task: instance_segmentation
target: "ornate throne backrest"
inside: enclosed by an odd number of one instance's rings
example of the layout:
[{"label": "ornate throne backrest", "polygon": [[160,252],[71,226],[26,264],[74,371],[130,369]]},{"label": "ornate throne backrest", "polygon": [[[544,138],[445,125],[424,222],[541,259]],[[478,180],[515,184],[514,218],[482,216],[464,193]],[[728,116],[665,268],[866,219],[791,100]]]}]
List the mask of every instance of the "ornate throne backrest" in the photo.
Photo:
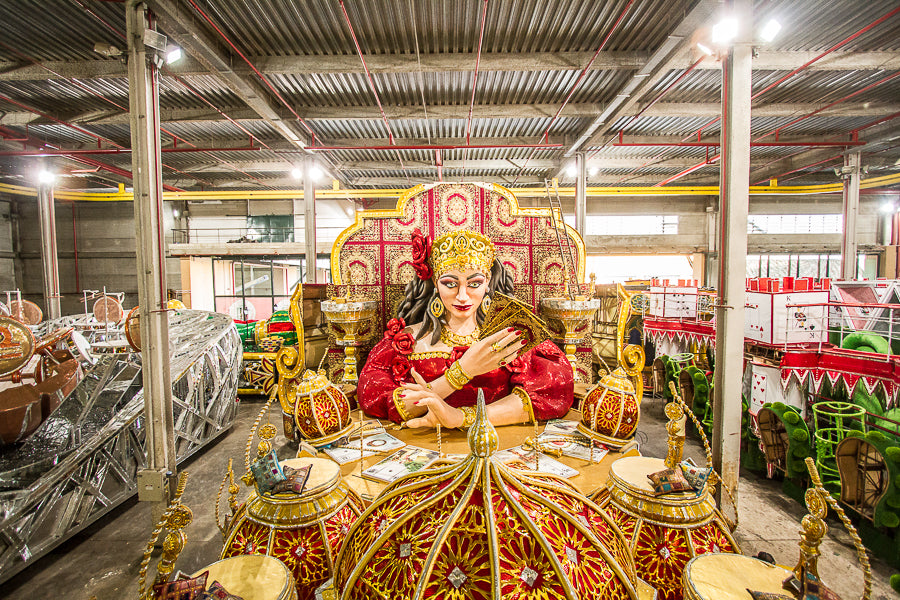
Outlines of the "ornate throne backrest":
[{"label": "ornate throne backrest", "polygon": [[[407,283],[413,278],[411,234],[417,228],[433,239],[451,231],[465,229],[483,233],[495,243],[499,259],[514,275],[516,297],[537,309],[542,298],[563,294],[564,269],[556,234],[552,225],[550,207],[522,208],[511,191],[499,185],[482,183],[441,183],[417,185],[398,198],[396,209],[357,211],[355,223],[338,235],[332,249],[331,264],[333,284],[329,289],[329,295],[343,294],[350,290],[355,297],[379,301],[380,311],[375,323],[376,335],[396,313]],[[584,281],[585,246],[581,236],[569,226],[564,226],[569,242],[575,250],[576,266],[579,282]],[[558,222],[562,222],[562,215],[557,215]]]}]

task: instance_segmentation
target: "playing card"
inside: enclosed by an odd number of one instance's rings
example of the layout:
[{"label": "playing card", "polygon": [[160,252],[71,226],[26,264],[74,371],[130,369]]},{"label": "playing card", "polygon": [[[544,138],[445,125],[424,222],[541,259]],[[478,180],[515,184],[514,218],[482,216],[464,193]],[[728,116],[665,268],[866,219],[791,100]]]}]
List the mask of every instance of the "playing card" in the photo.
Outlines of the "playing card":
[{"label": "playing card", "polygon": [[359,450],[362,443],[362,450],[376,452],[383,452],[395,450],[401,448],[407,444],[393,436],[384,432],[373,435],[368,435],[361,439],[353,439],[341,445],[341,447]]},{"label": "playing card", "polygon": [[572,435],[577,431],[578,421],[558,419],[554,419],[547,422],[544,429],[543,434],[551,435]]},{"label": "playing card", "polygon": [[531,307],[512,297],[499,293],[495,293],[480,328],[481,332],[480,340],[497,332],[511,327],[522,332],[521,339],[527,343],[518,353],[521,354],[530,350],[550,337],[550,333],[543,321],[536,316]]},{"label": "playing card", "polygon": [[403,476],[417,471],[430,465],[436,461],[439,456],[438,452],[413,446],[407,446],[364,471],[361,476],[375,480],[390,483]]},{"label": "playing card", "polygon": [[578,474],[577,470],[566,465],[542,453],[535,454],[532,450],[526,449],[521,446],[516,447],[494,453],[493,457],[503,463],[513,467],[518,468],[555,475],[565,478],[569,478]]},{"label": "playing card", "polygon": [[[360,460],[361,454],[360,449],[356,449],[339,447],[331,447],[324,450],[325,454],[331,458],[337,463],[342,465],[353,461]],[[363,451],[361,456],[366,457],[376,455],[378,452],[368,451]]]},{"label": "playing card", "polygon": [[563,455],[592,462],[598,462],[604,458],[609,451],[607,447],[602,444],[594,442],[593,450],[590,448],[591,440],[585,436],[578,435],[564,436],[544,433],[540,435],[538,439],[545,451],[552,449],[558,451]]}]

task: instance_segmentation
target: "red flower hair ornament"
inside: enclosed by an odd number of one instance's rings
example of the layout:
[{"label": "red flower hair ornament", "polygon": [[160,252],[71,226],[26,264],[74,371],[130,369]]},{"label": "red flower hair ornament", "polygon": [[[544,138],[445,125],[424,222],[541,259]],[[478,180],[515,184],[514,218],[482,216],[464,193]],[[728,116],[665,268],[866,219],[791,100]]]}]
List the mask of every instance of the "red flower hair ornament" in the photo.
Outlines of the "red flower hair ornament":
[{"label": "red flower hair ornament", "polygon": [[413,258],[412,263],[414,269],[417,275],[420,279],[426,280],[431,278],[433,274],[432,269],[428,262],[429,257],[431,253],[432,241],[430,237],[424,235],[417,227],[412,234],[412,254]]}]

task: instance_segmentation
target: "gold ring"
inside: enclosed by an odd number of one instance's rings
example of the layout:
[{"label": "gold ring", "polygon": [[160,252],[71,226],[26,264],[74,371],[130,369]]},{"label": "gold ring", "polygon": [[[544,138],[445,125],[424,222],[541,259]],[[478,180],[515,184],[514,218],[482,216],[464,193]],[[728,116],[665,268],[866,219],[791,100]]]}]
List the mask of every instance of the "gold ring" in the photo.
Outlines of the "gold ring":
[{"label": "gold ring", "polygon": [[499,363],[500,366],[505,366],[507,363],[506,359],[502,359]]},{"label": "gold ring", "polygon": [[499,342],[496,342],[491,345],[492,350],[496,353],[500,353],[503,349],[502,346],[500,346]]}]

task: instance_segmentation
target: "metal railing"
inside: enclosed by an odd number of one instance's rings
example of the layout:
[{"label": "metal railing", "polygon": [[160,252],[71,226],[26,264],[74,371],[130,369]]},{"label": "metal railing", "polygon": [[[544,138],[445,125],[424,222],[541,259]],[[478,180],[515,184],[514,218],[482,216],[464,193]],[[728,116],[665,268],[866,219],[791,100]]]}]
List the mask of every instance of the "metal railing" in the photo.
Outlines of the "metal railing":
[{"label": "metal railing", "polygon": [[814,342],[805,344],[820,349],[827,344],[842,348],[848,336],[858,333],[871,333],[882,337],[888,344],[888,352],[881,355],[894,354],[890,349],[895,341],[900,343],[900,304],[865,304],[828,302],[826,303],[802,303],[785,305],[786,311],[784,323],[786,333],[784,347],[797,344],[809,330],[810,324],[813,320],[821,324],[821,333]]},{"label": "metal railing", "polygon": [[[240,243],[302,243],[304,239],[303,228],[287,227],[269,227],[265,228],[243,227],[208,228],[192,228],[173,228],[170,243],[178,244],[200,243],[217,244]],[[317,226],[316,231],[317,242],[333,242],[345,227],[339,227]]]}]

